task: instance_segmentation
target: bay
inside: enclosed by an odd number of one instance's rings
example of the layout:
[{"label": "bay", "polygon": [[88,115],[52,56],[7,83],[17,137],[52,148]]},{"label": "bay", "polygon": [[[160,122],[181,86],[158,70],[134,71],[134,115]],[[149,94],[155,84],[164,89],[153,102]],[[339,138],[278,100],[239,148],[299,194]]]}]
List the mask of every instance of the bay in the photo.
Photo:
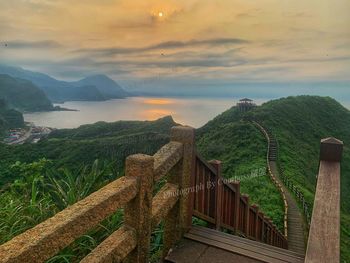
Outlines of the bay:
[{"label": "bay", "polygon": [[[176,122],[181,124],[199,128],[221,113],[235,105],[239,99],[230,97],[224,98],[185,98],[163,97],[131,97],[129,98],[95,102],[91,101],[73,101],[58,105],[60,106],[78,111],[62,111],[44,112],[28,113],[24,114],[25,121],[33,123],[38,126],[42,126],[54,128],[75,128],[85,124],[92,124],[100,121],[111,122],[122,120],[155,120],[162,117],[171,115]],[[256,104],[260,105],[270,99],[262,98],[254,100]],[[350,102],[346,100],[340,101],[344,106],[350,109]]]},{"label": "bay", "polygon": [[[176,122],[184,125],[188,125],[196,128],[200,127],[219,114],[235,105],[239,99],[227,98],[217,98],[213,99],[207,98],[175,98],[153,97],[131,97],[126,99],[118,99],[99,102],[85,101],[76,101],[60,104],[61,107],[79,110],[77,111],[64,111],[42,112],[30,113],[24,114],[25,121],[32,122],[38,126],[43,126],[55,128],[75,128],[85,124],[91,124],[100,121],[112,122],[122,120],[154,120],[166,116],[171,115]],[[257,100],[258,104],[265,100]]]}]

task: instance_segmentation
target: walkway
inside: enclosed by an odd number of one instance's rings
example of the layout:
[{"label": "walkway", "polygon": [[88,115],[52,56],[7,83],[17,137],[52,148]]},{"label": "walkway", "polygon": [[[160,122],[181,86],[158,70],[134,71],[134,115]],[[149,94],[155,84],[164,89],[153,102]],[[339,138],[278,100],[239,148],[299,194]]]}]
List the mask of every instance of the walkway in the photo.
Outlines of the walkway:
[{"label": "walkway", "polygon": [[203,227],[193,226],[189,232],[190,233],[185,234],[184,238],[177,247],[172,250],[166,258],[164,262],[179,263],[233,263],[237,262],[244,263],[258,263],[262,262],[275,263],[284,263],[288,262],[299,263],[304,262],[304,257],[294,252],[247,239]]},{"label": "walkway", "polygon": [[305,254],[305,240],[304,231],[303,226],[304,228],[304,222],[303,217],[300,211],[294,198],[289,191],[284,185],[280,177],[278,170],[276,160],[277,162],[277,143],[274,137],[271,132],[265,129],[265,130],[269,137],[270,141],[269,161],[271,170],[281,185],[285,193],[288,205],[288,249],[303,255]]}]

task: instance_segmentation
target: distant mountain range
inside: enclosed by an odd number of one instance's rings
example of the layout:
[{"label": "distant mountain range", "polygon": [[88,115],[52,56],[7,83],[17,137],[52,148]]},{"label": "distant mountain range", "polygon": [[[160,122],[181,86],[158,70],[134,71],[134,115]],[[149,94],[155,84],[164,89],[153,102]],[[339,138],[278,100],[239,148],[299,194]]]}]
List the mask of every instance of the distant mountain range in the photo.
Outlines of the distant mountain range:
[{"label": "distant mountain range", "polygon": [[60,102],[80,100],[89,101],[101,101],[110,99],[123,98],[127,97],[128,93],[119,86],[115,81],[104,75],[98,75],[90,76],[78,81],[69,82],[58,80],[48,75],[42,73],[30,71],[19,67],[15,67],[4,65],[0,65],[0,74],[6,74],[16,78],[19,78],[30,81],[44,92],[52,102]]}]

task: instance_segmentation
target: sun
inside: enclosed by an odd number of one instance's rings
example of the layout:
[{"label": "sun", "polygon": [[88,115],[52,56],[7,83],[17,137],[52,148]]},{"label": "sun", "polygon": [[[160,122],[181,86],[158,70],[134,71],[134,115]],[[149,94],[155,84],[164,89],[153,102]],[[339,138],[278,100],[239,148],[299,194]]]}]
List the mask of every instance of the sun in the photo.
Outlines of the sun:
[{"label": "sun", "polygon": [[159,12],[158,15],[159,17],[163,17],[164,15],[164,13],[163,12]]}]

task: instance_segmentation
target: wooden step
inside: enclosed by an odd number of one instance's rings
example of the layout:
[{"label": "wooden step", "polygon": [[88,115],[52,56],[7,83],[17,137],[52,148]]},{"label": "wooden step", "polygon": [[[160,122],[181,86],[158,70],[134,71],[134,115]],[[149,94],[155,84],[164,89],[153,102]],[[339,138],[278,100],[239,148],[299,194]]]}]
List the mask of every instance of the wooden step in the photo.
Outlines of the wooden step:
[{"label": "wooden step", "polygon": [[267,262],[271,263],[290,262],[304,262],[304,257],[297,253],[258,242],[224,233],[203,227],[193,226],[189,233],[185,234],[185,238],[183,242],[169,254],[167,258],[168,262],[184,263],[201,262],[199,263],[214,262],[240,262],[244,263],[249,262]]}]

